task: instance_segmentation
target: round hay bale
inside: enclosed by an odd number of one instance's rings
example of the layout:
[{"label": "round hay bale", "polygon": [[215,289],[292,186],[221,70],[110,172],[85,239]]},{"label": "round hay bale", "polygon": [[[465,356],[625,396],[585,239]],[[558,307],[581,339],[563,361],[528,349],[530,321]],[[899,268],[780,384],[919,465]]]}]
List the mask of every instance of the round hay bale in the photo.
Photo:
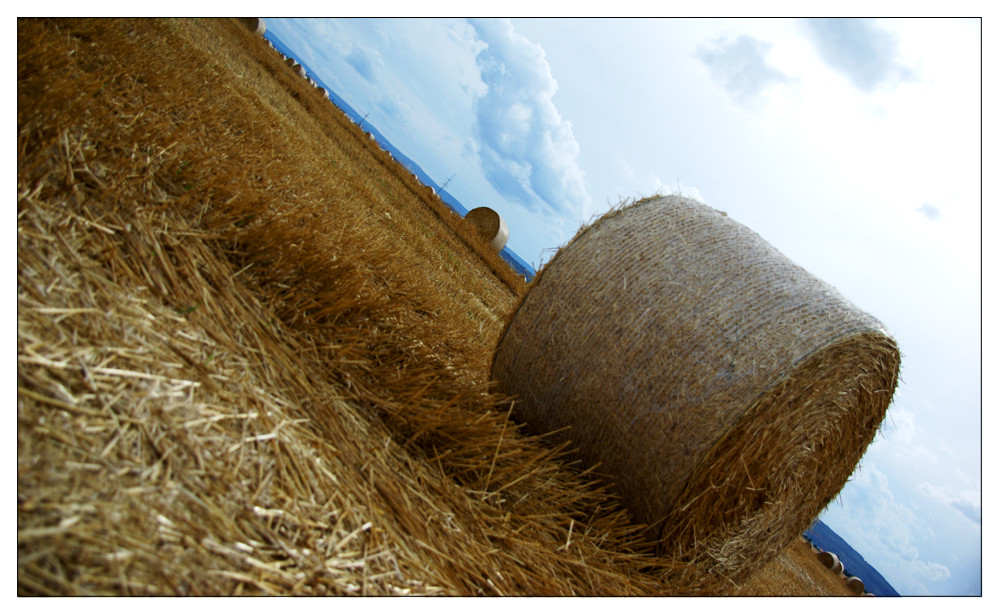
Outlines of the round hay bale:
[{"label": "round hay bale", "polygon": [[874,593],[866,592],[863,595],[866,597],[875,597]]},{"label": "round hay bale", "polygon": [[863,581],[857,577],[851,576],[845,582],[848,588],[856,594],[859,595],[863,595],[865,592],[865,587]]},{"label": "round hay bale", "polygon": [[287,57],[286,55],[285,60],[285,64],[294,70],[296,66],[298,66],[297,62],[291,57]]},{"label": "round hay bale", "polygon": [[307,74],[303,66],[299,65],[297,65],[296,70],[297,74],[302,78],[307,79]]},{"label": "round hay bale", "polygon": [[538,433],[560,431],[588,467],[593,464],[615,484],[634,520],[645,524],[660,553],[739,581],[802,533],[845,484],[882,422],[896,385],[900,360],[897,346],[877,320],[852,305],[832,287],[797,266],[752,231],[718,211],[685,197],[670,196],[644,200],[609,213],[582,231],[549,261],[512,315],[495,352],[491,376],[500,392],[517,397],[516,417]]},{"label": "round hay bale", "polygon": [[497,212],[488,207],[477,207],[467,213],[465,219],[475,227],[478,232],[490,245],[492,249],[498,252],[503,249],[509,237],[509,226]]},{"label": "round hay bale", "polygon": [[248,30],[258,35],[263,36],[266,31],[266,26],[263,19],[259,18],[237,18],[237,20],[247,27]]},{"label": "round hay bale", "polygon": [[817,555],[817,559],[828,569],[833,569],[835,565],[839,563],[839,559],[834,553],[822,551]]},{"label": "round hay bale", "polygon": [[837,561],[832,568],[832,571],[836,574],[842,574],[844,571],[844,567],[842,561]]}]

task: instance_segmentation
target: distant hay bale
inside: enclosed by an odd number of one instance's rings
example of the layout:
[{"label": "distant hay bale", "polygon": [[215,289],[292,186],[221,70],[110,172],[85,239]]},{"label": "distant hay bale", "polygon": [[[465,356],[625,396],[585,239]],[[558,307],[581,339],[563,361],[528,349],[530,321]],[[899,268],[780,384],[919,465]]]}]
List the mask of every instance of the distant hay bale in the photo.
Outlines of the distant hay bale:
[{"label": "distant hay bale", "polygon": [[842,574],[844,571],[844,567],[842,561],[837,561],[832,568],[832,571],[837,574]]},{"label": "distant hay bale", "polygon": [[303,66],[299,65],[298,65],[296,69],[297,74],[301,77],[305,79],[308,79],[307,74]]},{"label": "distant hay bale", "polygon": [[851,576],[846,580],[846,584],[848,588],[856,594],[861,595],[865,593],[865,588],[864,584],[862,580],[855,576]]},{"label": "distant hay bale", "polygon": [[499,214],[489,207],[477,207],[468,212],[465,219],[473,225],[481,236],[489,243],[492,249],[498,252],[503,249],[509,237],[509,228],[507,224]]},{"label": "distant hay bale", "polygon": [[647,199],[604,215],[563,247],[537,276],[507,326],[495,352],[491,378],[501,392],[517,397],[516,417],[538,433],[561,432],[588,466],[594,464],[616,485],[635,520],[644,524],[661,554],[704,567],[707,573],[740,580],[799,536],[843,487],[882,422],[896,385],[900,359],[896,345],[876,319],[856,308],[832,287],[797,266],[752,231],[712,208],[682,196]]},{"label": "distant hay bale", "polygon": [[874,593],[866,592],[863,595],[866,597],[875,597]]},{"label": "distant hay bale", "polygon": [[294,70],[296,66],[298,66],[297,62],[291,57],[285,56],[285,64]]},{"label": "distant hay bale", "polygon": [[839,563],[839,559],[835,554],[831,552],[821,551],[817,556],[818,561],[823,564],[826,568],[831,569],[837,564]]},{"label": "distant hay bale", "polygon": [[263,36],[266,31],[266,26],[264,20],[260,18],[238,18],[237,20],[246,26],[248,30],[258,35]]}]

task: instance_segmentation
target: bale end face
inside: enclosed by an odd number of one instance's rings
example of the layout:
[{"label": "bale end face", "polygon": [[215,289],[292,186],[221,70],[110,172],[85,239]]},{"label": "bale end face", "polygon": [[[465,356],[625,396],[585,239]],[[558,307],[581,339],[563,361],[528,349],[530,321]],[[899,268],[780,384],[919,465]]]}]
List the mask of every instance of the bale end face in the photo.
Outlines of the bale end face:
[{"label": "bale end face", "polygon": [[475,227],[477,231],[490,245],[492,249],[498,252],[503,249],[509,237],[509,226],[497,212],[488,207],[477,207],[468,212],[465,219]]},{"label": "bale end face", "polygon": [[861,595],[865,593],[865,587],[863,582],[859,577],[852,576],[847,579],[845,583],[849,589],[857,595]]},{"label": "bale end face", "polygon": [[839,559],[834,553],[822,551],[816,555],[818,560],[818,561],[823,564],[826,568],[831,569],[839,562]]}]

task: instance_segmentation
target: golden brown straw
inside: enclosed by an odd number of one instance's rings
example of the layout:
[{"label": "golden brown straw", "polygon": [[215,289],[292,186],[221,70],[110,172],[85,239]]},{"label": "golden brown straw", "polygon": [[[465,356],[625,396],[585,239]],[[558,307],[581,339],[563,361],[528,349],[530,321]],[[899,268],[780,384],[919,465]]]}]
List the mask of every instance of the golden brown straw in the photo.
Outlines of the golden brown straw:
[{"label": "golden brown straw", "polygon": [[652,198],[613,211],[580,233],[545,266],[513,315],[496,352],[491,376],[502,392],[520,398],[514,414],[540,433],[561,429],[586,464],[599,463],[618,488],[636,520],[646,524],[662,555],[696,564],[711,574],[738,581],[800,534],[842,488],[875,435],[890,402],[898,376],[899,352],[879,321],[850,304],[837,290],[797,266],[749,229],[704,204],[678,196]]},{"label": "golden brown straw", "polygon": [[468,212],[465,219],[473,225],[479,233],[490,245],[493,249],[499,252],[505,245],[509,237],[509,227],[500,215],[494,210],[488,207],[477,207]]}]

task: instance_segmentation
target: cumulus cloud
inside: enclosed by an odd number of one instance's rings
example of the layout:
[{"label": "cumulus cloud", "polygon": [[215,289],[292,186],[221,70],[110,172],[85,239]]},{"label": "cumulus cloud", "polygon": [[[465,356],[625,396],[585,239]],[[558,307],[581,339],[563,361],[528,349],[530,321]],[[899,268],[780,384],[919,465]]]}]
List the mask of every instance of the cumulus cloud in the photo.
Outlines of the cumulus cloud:
[{"label": "cumulus cloud", "polygon": [[957,491],[946,487],[938,486],[925,482],[917,486],[918,490],[929,497],[951,507],[977,525],[982,525],[981,496],[978,491],[968,490]]},{"label": "cumulus cloud", "polygon": [[768,64],[766,56],[773,45],[743,34],[733,41],[719,39],[714,42],[714,47],[700,46],[694,55],[709,68],[713,80],[724,88],[737,103],[745,104],[752,101],[769,86],[790,83],[790,78]]},{"label": "cumulus cloud", "polygon": [[829,506],[822,516],[823,520],[864,556],[866,560],[882,573],[899,592],[905,595],[927,595],[935,593],[934,584],[951,577],[951,570],[943,564],[922,558],[916,544],[918,540],[931,537],[934,531],[907,506],[896,500],[886,476],[873,465],[868,465],[857,471],[836,501]]},{"label": "cumulus cloud", "polygon": [[831,67],[845,75],[860,89],[866,92],[902,80],[914,79],[914,73],[897,59],[898,42],[894,34],[879,28],[874,20],[854,18],[803,19],[807,33],[817,48],[820,55]]},{"label": "cumulus cloud", "polygon": [[551,99],[558,88],[542,48],[516,33],[508,20],[471,20],[478,37],[484,44],[476,59],[486,91],[477,101],[475,133],[480,144],[479,157],[488,181],[502,194],[529,207],[536,207],[541,202],[556,211],[581,216],[589,215],[590,199],[585,189],[584,174],[576,162],[579,148],[570,123],[562,118]]},{"label": "cumulus cloud", "polygon": [[345,57],[346,61],[361,75],[367,80],[372,83],[376,83],[378,76],[377,74],[383,63],[378,51],[374,51],[355,45]]},{"label": "cumulus cloud", "polygon": [[928,220],[935,221],[940,219],[941,215],[940,210],[936,207],[928,203],[925,203],[920,207],[915,210],[925,216]]}]

